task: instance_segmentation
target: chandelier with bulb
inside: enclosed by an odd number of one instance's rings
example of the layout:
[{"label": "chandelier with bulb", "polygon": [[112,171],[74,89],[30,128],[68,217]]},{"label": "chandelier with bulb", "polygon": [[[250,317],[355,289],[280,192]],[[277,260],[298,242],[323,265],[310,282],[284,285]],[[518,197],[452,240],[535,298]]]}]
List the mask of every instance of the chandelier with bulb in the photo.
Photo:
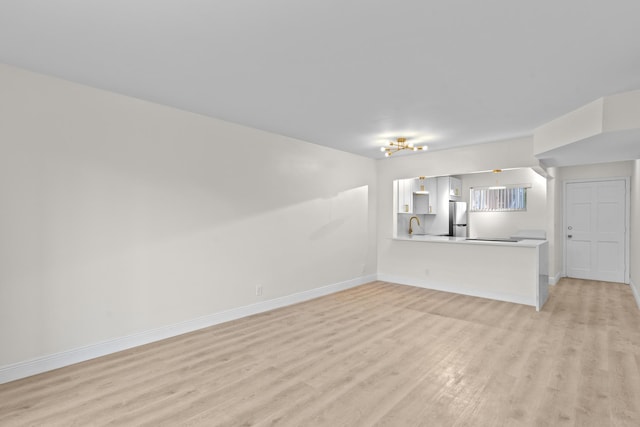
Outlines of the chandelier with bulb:
[{"label": "chandelier with bulb", "polygon": [[394,153],[404,150],[417,151],[424,151],[428,149],[427,145],[423,146],[415,146],[412,142],[407,142],[406,138],[401,138],[401,137],[389,142],[388,146],[384,146],[380,148],[380,151],[385,153],[385,157],[390,157]]}]

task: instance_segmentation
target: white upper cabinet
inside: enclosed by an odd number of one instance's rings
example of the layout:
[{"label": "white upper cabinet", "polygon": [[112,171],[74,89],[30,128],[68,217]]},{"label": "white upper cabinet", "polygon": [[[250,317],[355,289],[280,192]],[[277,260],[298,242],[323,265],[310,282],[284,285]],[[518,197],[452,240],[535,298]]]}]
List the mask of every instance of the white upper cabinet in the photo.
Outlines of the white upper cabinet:
[{"label": "white upper cabinet", "polygon": [[431,209],[430,202],[430,194],[423,192],[416,192],[413,196],[414,203],[413,204],[414,209],[413,214],[429,214]]},{"label": "white upper cabinet", "polygon": [[430,196],[430,202],[429,213],[436,214],[438,211],[438,188],[437,177],[432,177],[427,179],[427,188],[429,192]]},{"label": "white upper cabinet", "polygon": [[458,178],[453,177],[449,177],[449,196],[454,200],[462,196],[462,181]]},{"label": "white upper cabinet", "polygon": [[413,194],[417,179],[404,179],[402,180],[397,180],[398,213],[413,213]]},{"label": "white upper cabinet", "polygon": [[414,178],[401,180],[397,180],[395,189],[397,195],[398,213],[419,214],[437,214],[438,208],[438,182],[436,177],[431,177],[427,178]]},{"label": "white upper cabinet", "polygon": [[419,214],[437,214],[437,180],[434,176],[430,178],[418,178],[417,183],[417,189],[414,193],[414,213]]}]

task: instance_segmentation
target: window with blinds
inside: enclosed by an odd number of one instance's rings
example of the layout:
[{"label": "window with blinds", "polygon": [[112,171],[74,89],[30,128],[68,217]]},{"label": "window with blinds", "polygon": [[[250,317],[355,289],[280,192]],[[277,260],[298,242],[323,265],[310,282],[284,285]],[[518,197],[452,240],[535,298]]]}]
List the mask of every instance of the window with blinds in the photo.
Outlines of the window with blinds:
[{"label": "window with blinds", "polygon": [[500,187],[472,188],[470,196],[471,203],[470,212],[491,212],[514,211],[526,211],[526,186],[513,186],[511,187]]}]

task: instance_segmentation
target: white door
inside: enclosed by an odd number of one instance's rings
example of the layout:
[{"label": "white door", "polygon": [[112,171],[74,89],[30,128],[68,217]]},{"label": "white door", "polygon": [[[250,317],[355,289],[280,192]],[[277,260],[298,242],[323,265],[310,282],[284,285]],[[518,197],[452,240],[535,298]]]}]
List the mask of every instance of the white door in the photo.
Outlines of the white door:
[{"label": "white door", "polygon": [[566,202],[565,239],[567,276],[577,278],[617,282],[625,282],[626,256],[626,180],[621,180],[598,181],[567,183],[565,197]]}]

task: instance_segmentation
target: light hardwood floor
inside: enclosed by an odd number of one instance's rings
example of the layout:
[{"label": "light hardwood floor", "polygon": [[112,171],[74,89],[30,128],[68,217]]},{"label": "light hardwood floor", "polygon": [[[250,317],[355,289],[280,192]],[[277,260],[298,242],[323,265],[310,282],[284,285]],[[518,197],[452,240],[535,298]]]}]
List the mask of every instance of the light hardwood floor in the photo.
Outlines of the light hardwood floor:
[{"label": "light hardwood floor", "polygon": [[381,282],[375,282],[318,299],[239,320],[0,386],[0,425],[144,425],[155,426],[202,425],[371,426],[508,426],[515,425],[640,426],[640,314],[628,285],[564,279],[550,292],[550,299],[541,312],[525,306]]}]

